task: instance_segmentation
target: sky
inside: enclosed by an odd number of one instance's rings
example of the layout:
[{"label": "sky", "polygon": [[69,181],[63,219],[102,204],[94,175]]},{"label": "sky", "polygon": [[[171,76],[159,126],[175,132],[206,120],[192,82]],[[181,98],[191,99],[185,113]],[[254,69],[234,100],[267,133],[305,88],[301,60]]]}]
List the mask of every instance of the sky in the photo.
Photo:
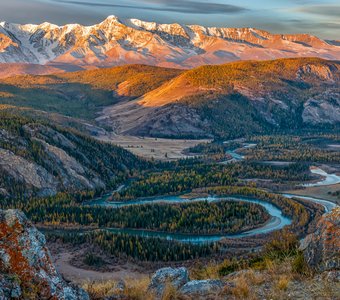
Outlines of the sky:
[{"label": "sky", "polygon": [[242,0],[144,0],[20,0],[0,0],[0,20],[16,23],[36,23],[49,22],[59,25],[71,23],[79,23],[85,25],[97,24],[110,15],[115,15],[121,18],[133,18],[164,23],[197,24],[206,26],[227,27],[253,27],[266,30],[275,33],[306,33],[313,34],[325,39],[340,40],[340,0]]}]

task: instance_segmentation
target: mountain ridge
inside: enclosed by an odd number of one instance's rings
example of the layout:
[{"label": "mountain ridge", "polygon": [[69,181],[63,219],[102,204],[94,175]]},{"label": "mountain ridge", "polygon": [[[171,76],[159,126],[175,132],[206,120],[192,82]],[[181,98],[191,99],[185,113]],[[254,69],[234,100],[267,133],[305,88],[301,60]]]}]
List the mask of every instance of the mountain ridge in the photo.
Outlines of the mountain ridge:
[{"label": "mountain ridge", "polygon": [[207,64],[219,64],[239,60],[247,60],[251,59],[264,60],[279,58],[313,56],[333,60],[340,59],[340,47],[337,42],[326,41],[309,34],[272,34],[266,31],[254,28],[230,28],[206,27],[198,25],[162,24],[134,19],[120,19],[114,16],[110,16],[102,22],[91,26],[83,26],[79,24],[69,24],[62,26],[51,24],[46,22],[39,25],[26,24],[22,25],[5,22],[0,22],[0,63],[25,63],[47,65],[51,63],[98,67],[140,63],[165,67],[186,68],[191,68]]},{"label": "mountain ridge", "polygon": [[[221,65],[210,65],[184,71],[151,66],[131,65],[61,74],[41,76],[26,75],[3,79],[0,88],[0,103],[18,107],[23,106],[33,109],[80,119],[84,122],[101,127],[120,135],[181,138],[221,138],[225,139],[242,137],[248,134],[295,130],[334,129],[340,125],[339,83],[340,79],[340,63],[316,58],[291,58],[268,61],[249,61],[233,62]],[[95,130],[95,135],[101,135],[100,131]]]},{"label": "mountain ridge", "polygon": [[268,128],[285,130],[312,127],[320,127],[338,125],[340,121],[338,93],[339,95],[340,68],[339,63],[315,58],[297,58],[268,61],[250,61],[236,62],[215,66],[203,66],[184,72],[141,97],[131,101],[121,101],[103,109],[101,117],[96,118],[98,122],[111,126],[121,134],[141,135],[161,137],[216,137],[233,138],[245,135],[250,132],[255,133],[265,132]]}]

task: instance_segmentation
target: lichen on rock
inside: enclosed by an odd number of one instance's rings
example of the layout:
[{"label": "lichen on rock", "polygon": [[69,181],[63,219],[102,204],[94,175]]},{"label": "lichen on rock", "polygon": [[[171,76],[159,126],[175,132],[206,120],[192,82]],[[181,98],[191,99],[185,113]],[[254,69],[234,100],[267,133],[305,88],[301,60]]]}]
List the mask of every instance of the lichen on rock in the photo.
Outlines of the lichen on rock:
[{"label": "lichen on rock", "polygon": [[81,289],[67,284],[57,271],[52,262],[50,254],[46,246],[46,241],[44,235],[38,231],[26,217],[23,213],[17,210],[0,210],[0,299],[50,299],[85,300],[89,299],[87,293]]},{"label": "lichen on rock", "polygon": [[340,207],[336,207],[330,213],[323,216],[317,224],[315,232],[307,236],[301,243],[301,250],[303,250],[306,261],[310,267],[320,272],[329,271],[340,270]]}]

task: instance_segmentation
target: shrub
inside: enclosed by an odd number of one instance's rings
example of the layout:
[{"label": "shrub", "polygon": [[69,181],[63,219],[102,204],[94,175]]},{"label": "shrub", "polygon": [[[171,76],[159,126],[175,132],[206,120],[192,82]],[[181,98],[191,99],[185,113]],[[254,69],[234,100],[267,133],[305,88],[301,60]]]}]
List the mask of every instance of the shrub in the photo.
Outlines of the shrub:
[{"label": "shrub", "polygon": [[296,235],[286,230],[281,231],[277,232],[273,235],[273,238],[265,245],[264,249],[265,257],[267,257],[271,259],[279,259],[281,260],[285,258],[293,256],[297,253],[299,245],[299,243],[298,239]]},{"label": "shrub", "polygon": [[105,262],[104,261],[101,257],[94,255],[96,254],[91,253],[87,253],[83,261],[86,265],[90,266],[94,266],[98,267],[102,266]]},{"label": "shrub", "polygon": [[310,274],[310,270],[306,262],[302,251],[298,251],[294,259],[293,260],[291,265],[292,269],[293,272],[302,275],[308,275]]},{"label": "shrub", "polygon": [[228,260],[226,259],[219,267],[219,268],[218,272],[220,276],[225,276],[229,274],[239,270],[240,268],[240,264],[237,260],[233,259],[234,260]]}]

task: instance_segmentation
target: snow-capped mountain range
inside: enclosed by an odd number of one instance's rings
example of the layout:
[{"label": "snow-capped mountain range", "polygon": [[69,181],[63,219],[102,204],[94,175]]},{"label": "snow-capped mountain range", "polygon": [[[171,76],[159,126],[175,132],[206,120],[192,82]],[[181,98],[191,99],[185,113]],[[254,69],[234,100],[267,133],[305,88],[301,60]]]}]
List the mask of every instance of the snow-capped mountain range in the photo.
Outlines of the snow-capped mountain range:
[{"label": "snow-capped mountain range", "polygon": [[48,23],[37,25],[21,25],[4,22],[0,22],[0,63],[59,64],[69,64],[83,66],[110,66],[131,63],[143,63],[166,67],[174,67],[189,68],[206,64],[218,64],[238,60],[247,60],[252,59],[261,60],[291,57],[318,57],[333,60],[340,60],[340,43],[322,40],[314,36],[306,34],[287,35],[275,34],[252,28],[226,28],[204,27],[197,25],[159,24],[152,22],[146,22],[135,19],[122,20],[114,16],[110,16],[99,24],[91,26],[84,26],[77,24],[59,26]]}]

